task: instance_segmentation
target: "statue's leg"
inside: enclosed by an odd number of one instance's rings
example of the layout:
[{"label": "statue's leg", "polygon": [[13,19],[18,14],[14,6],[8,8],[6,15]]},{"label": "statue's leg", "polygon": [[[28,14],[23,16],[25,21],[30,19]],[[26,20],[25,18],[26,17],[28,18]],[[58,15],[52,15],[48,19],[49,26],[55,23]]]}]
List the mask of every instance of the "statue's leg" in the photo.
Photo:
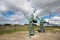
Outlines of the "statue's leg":
[{"label": "statue's leg", "polygon": [[45,32],[44,26],[42,25],[40,25],[39,30],[39,32]]},{"label": "statue's leg", "polygon": [[42,27],[41,32],[45,32],[44,25],[42,25]]},{"label": "statue's leg", "polygon": [[30,31],[29,35],[30,33],[30,36],[33,36],[35,34],[34,27],[34,23],[32,21],[30,24],[30,29],[29,27]]}]

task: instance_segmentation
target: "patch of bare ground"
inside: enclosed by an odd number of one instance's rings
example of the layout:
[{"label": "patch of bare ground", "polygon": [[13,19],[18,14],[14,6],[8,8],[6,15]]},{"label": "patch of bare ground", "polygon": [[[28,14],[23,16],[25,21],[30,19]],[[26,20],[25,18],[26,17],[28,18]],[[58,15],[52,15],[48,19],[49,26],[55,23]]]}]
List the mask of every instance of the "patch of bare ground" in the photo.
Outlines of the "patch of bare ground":
[{"label": "patch of bare ground", "polygon": [[9,34],[5,34],[0,36],[0,40],[60,40],[60,32],[56,32],[54,33],[48,32],[48,31],[44,33],[40,33],[36,31],[34,36],[31,36],[30,38],[29,33],[28,31],[23,31],[21,32],[16,32]]}]

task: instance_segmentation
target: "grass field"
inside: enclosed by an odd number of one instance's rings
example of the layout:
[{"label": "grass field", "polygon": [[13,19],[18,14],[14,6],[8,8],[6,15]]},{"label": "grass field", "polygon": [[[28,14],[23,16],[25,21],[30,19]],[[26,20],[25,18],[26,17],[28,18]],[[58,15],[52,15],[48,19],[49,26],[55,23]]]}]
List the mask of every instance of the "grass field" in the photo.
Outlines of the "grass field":
[{"label": "grass field", "polygon": [[[24,31],[29,31],[29,26],[17,26],[15,27],[8,26],[4,27],[0,27],[0,35],[13,33],[13,32]],[[45,31],[50,31],[55,33],[56,32],[60,32],[60,27],[45,27]],[[35,31],[36,31],[40,28],[37,26],[34,27]]]},{"label": "grass field", "polygon": [[60,27],[52,27],[54,26],[49,27],[45,27],[45,32],[43,33],[39,33],[37,30],[40,28],[37,26],[34,27],[35,31],[35,35],[33,36],[29,36],[29,26],[27,25],[23,26],[12,26],[0,27],[0,40],[60,40]]}]

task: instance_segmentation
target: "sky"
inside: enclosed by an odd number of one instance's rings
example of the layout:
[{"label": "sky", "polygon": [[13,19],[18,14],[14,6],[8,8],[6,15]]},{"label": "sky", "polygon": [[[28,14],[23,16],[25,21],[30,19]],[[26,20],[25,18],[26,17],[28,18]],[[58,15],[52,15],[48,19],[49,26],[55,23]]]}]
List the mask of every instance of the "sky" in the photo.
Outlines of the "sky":
[{"label": "sky", "polygon": [[[32,16],[30,15],[34,13],[33,12],[35,9],[36,11],[34,14],[34,15],[39,17],[40,18],[44,16],[44,18],[48,23],[48,19],[50,24],[55,24],[59,25],[60,23],[60,0],[0,0],[0,24],[10,23],[13,24],[28,24],[30,22],[24,17],[27,16],[28,17]],[[51,17],[49,21],[49,19],[50,15],[49,15],[51,12]],[[25,15],[25,16],[24,16],[24,15]]]}]

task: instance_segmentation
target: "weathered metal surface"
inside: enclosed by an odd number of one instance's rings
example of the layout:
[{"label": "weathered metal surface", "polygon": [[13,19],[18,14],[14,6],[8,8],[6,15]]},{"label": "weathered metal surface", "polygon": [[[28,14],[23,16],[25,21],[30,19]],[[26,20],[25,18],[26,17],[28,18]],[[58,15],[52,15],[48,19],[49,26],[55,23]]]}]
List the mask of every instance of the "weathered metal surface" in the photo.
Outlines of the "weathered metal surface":
[{"label": "weathered metal surface", "polygon": [[40,25],[39,30],[41,32],[45,32],[44,26],[45,22],[44,18],[42,17],[40,21]]}]

